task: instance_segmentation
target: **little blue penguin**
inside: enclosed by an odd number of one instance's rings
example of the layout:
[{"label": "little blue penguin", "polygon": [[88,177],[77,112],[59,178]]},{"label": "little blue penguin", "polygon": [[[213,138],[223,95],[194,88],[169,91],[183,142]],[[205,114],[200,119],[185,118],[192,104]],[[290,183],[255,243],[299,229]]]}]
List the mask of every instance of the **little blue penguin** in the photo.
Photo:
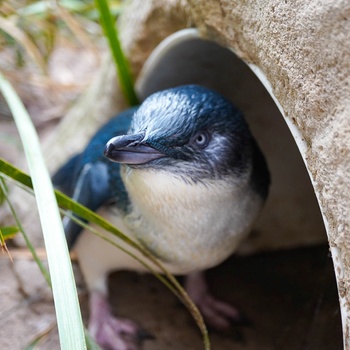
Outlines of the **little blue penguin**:
[{"label": "little blue penguin", "polygon": [[[235,307],[210,295],[204,276],[204,270],[217,265],[234,253],[240,243],[246,238],[262,208],[268,194],[270,177],[266,161],[250,131],[242,113],[227,99],[215,91],[196,85],[186,85],[157,92],[146,98],[141,105],[127,110],[112,119],[96,133],[83,152],[74,156],[52,176],[55,186],[82,204],[102,215],[124,233],[149,251],[173,274],[185,275],[185,288],[202,313],[208,325],[221,330],[229,329],[232,320],[239,321],[240,314]],[[139,262],[91,232],[83,229],[66,216],[64,223],[68,246],[76,251],[90,294],[90,311],[89,330],[102,349],[123,350],[140,349],[143,334],[141,328],[132,321],[115,317],[112,313],[107,300],[107,275],[114,270],[127,270],[146,271]],[[117,239],[110,234],[112,240]]]}]

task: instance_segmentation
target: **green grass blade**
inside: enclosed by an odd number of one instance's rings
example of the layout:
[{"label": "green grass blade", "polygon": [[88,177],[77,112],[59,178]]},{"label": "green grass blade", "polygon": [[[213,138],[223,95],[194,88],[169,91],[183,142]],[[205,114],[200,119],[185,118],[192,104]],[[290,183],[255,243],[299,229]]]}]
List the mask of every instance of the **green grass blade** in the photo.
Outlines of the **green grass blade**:
[{"label": "green grass blade", "polygon": [[4,202],[6,197],[5,195],[5,191],[7,191],[7,188],[5,182],[3,182],[3,186],[6,188],[3,190],[3,187],[0,187],[0,207]]},{"label": "green grass blade", "polygon": [[117,29],[115,24],[115,20],[112,15],[107,0],[95,0],[96,7],[98,8],[100,15],[100,21],[105,35],[109,43],[110,49],[116,65],[121,86],[126,99],[131,106],[139,104],[139,102],[133,86],[133,80],[131,76],[129,66],[121,47],[121,45],[118,36]]},{"label": "green grass blade", "polygon": [[19,232],[19,228],[15,226],[8,226],[6,227],[0,227],[0,230],[1,242],[3,242],[6,240],[14,238],[17,233]]},{"label": "green grass blade", "polygon": [[50,275],[37,254],[35,249],[32,244],[21,223],[11,202],[8,195],[4,179],[1,176],[0,181],[0,189],[4,191],[5,198],[15,220],[17,225],[17,231],[21,232],[27,246],[39,268],[45,279],[50,287],[52,287]]},{"label": "green grass blade", "polygon": [[88,330],[85,329],[85,337],[88,350],[101,350],[100,348],[94,340],[90,335],[88,331]]},{"label": "green grass blade", "polygon": [[51,277],[54,300],[60,339],[61,349],[68,350],[77,350],[86,349],[84,330],[79,305],[71,264],[63,229],[60,215],[49,174],[46,168],[40,148],[38,137],[34,127],[26,110],[18,96],[8,81],[0,74],[0,89],[12,112],[23,144],[32,178],[41,223],[44,235],[44,239],[48,257],[48,261]]},{"label": "green grass blade", "polygon": [[7,247],[6,240],[13,238],[19,230],[18,227],[0,227],[0,251],[3,253],[7,253],[10,260],[13,262],[12,256],[11,255]]}]

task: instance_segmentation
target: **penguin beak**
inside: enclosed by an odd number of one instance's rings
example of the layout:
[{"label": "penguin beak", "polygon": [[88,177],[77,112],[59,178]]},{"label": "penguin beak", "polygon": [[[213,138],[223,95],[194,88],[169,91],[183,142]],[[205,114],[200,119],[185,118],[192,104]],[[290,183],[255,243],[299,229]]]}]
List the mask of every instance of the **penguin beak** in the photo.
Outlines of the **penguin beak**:
[{"label": "penguin beak", "polygon": [[132,165],[138,165],[145,164],[153,160],[161,158],[166,156],[165,154],[160,152],[152,147],[142,142],[145,134],[134,134],[132,135],[124,135],[115,137],[109,140],[105,147],[104,155],[112,161],[125,164]]}]

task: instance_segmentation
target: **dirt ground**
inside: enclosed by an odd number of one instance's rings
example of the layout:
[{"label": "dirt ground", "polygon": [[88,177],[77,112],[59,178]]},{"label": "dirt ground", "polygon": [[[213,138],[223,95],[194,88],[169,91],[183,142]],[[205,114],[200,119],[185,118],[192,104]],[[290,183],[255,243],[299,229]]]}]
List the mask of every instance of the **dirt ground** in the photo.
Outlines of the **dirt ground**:
[{"label": "dirt ground", "polygon": [[[337,294],[331,261],[327,246],[258,255],[249,257],[234,257],[218,267],[207,272],[213,294],[236,305],[244,312],[251,322],[253,326],[242,328],[233,326],[232,333],[225,335],[211,333],[212,348],[222,350],[231,349],[262,350],[293,349],[336,350],[342,348],[340,317]],[[131,316],[156,336],[156,340],[147,342],[145,348],[150,350],[171,349],[201,349],[201,339],[195,325],[186,311],[161,285],[150,276],[141,276],[129,273],[119,273],[112,276],[111,287],[112,303],[122,316]]]},{"label": "dirt ground", "polygon": [[[331,259],[326,246],[316,247],[262,254],[246,257],[233,257],[221,265],[209,271],[208,276],[211,288],[214,294],[238,306],[251,321],[251,327],[233,327],[232,332],[225,335],[211,332],[210,337],[213,350],[280,350],[342,350],[342,338],[339,306]],[[143,350],[198,350],[203,348],[199,331],[188,312],[172,294],[151,275],[141,275],[129,272],[116,272],[110,276],[110,297],[113,308],[118,315],[134,319],[156,338],[146,341]],[[54,314],[50,293],[44,288],[44,282],[32,262],[17,258],[13,267],[9,267],[10,263],[4,256],[0,259],[0,308],[1,350],[22,350],[43,330],[53,328],[41,342],[39,349],[49,350],[59,349],[57,331],[55,327]],[[83,315],[86,321],[88,316],[87,295],[81,282],[79,282]],[[15,272],[20,270],[22,274],[27,270],[24,291],[19,289],[23,281]]]}]

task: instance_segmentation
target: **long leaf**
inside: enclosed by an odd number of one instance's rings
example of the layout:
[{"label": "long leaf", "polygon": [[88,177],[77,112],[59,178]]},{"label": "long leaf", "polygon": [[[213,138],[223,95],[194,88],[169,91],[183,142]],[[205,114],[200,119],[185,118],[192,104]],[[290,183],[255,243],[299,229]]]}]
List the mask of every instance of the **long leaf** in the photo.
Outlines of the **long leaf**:
[{"label": "long leaf", "polygon": [[100,21],[104,31],[105,35],[108,40],[112,55],[116,64],[116,66],[121,86],[128,103],[132,106],[139,104],[139,102],[135,92],[133,84],[133,80],[131,76],[129,66],[121,47],[120,41],[119,40],[116,26],[108,4],[108,1],[104,0],[95,0],[96,6],[98,8],[100,15]]},{"label": "long leaf", "polygon": [[59,333],[60,338],[61,348],[65,350],[77,350],[86,349],[84,331],[75,284],[73,273],[60,215],[50,177],[44,162],[37,134],[28,114],[23,104],[9,82],[0,74],[0,89],[8,104],[11,110],[21,138],[32,177],[40,219],[43,231],[45,244],[48,256],[48,262],[51,275],[52,286]]},{"label": "long leaf", "polygon": [[20,221],[8,195],[4,179],[0,177],[0,189],[4,191],[5,198],[14,218],[16,222],[18,228],[17,230],[21,231],[23,237],[27,246],[39,268],[42,274],[50,287],[52,288],[51,278],[50,277],[49,273],[44,265],[40,259],[25,230]]}]

